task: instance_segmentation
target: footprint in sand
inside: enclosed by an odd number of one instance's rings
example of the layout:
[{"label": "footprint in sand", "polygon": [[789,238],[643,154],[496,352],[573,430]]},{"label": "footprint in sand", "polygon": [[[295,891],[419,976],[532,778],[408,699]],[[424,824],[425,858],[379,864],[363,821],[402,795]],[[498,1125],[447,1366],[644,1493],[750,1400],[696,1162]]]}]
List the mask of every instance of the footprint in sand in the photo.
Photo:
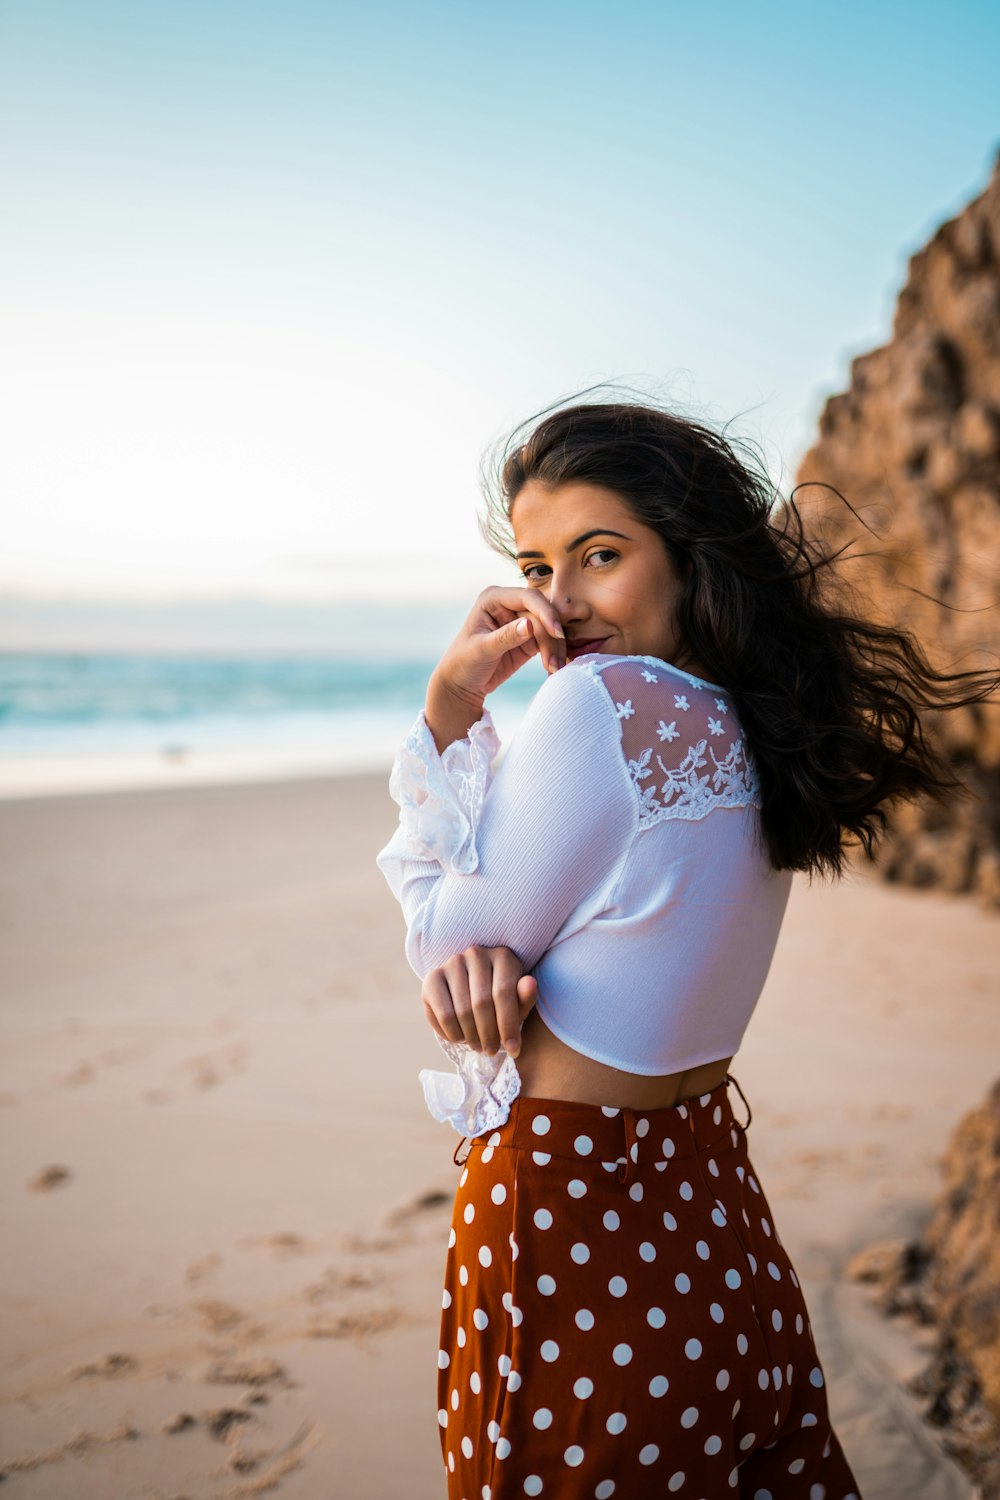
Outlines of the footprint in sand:
[{"label": "footprint in sand", "polygon": [[87,1377],[116,1378],[136,1371],[139,1367],[138,1361],[132,1356],[126,1353],[114,1353],[105,1355],[90,1363],[74,1367],[69,1372],[70,1378],[75,1379]]},{"label": "footprint in sand", "polygon": [[73,1173],[69,1168],[60,1164],[50,1164],[40,1169],[27,1183],[28,1190],[39,1191],[48,1191],[56,1187],[64,1185],[72,1179]]},{"label": "footprint in sand", "polygon": [[216,1087],[245,1071],[252,1052],[250,1045],[244,1042],[237,1042],[226,1047],[181,1060],[173,1071],[181,1076],[180,1088],[173,1093],[167,1088],[160,1087],[144,1090],[140,1096],[145,1103],[159,1105],[173,1102],[179,1092],[200,1091]]},{"label": "footprint in sand", "polygon": [[256,1340],[266,1336],[267,1330],[264,1326],[253,1322],[251,1318],[237,1307],[220,1299],[206,1299],[191,1303],[192,1308],[197,1312],[203,1328],[212,1334],[231,1333],[238,1333],[240,1337],[250,1340]]},{"label": "footprint in sand", "polygon": [[187,1268],[185,1274],[185,1280],[190,1285],[198,1285],[212,1276],[224,1262],[222,1256],[213,1252],[200,1259],[191,1263]]}]

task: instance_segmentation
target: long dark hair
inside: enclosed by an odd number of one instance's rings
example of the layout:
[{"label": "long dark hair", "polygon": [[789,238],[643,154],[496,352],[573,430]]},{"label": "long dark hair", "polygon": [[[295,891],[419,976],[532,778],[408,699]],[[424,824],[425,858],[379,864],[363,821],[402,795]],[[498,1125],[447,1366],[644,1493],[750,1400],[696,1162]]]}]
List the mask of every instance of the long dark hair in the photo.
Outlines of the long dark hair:
[{"label": "long dark hair", "polygon": [[736,705],[761,784],[761,830],[772,864],[777,868],[843,875],[848,846],[862,844],[869,858],[887,823],[885,805],[893,800],[971,795],[924,733],[920,711],[956,708],[982,700],[1000,688],[1000,674],[981,671],[939,672],[910,631],[864,619],[833,565],[841,553],[808,533],[792,494],[784,501],[776,493],[750,443],[739,442],[750,458],[737,456],[736,443],[699,421],[648,404],[592,403],[545,410],[514,429],[493,467],[480,470],[487,505],[479,529],[491,548],[515,561],[510,508],[529,479],[552,489],[571,481],[585,481],[614,491],[663,540],[683,579],[676,619],[687,652],[675,665],[699,661],[710,679],[726,687]]}]

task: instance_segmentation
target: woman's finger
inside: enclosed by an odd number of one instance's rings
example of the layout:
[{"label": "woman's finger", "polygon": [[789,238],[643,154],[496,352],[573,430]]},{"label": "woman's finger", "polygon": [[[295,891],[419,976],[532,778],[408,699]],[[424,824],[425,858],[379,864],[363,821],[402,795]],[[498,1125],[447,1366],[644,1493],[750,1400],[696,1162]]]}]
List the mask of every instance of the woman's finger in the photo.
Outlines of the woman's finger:
[{"label": "woman's finger", "polygon": [[[488,590],[490,598],[483,601],[483,611],[487,619],[493,622],[495,628],[480,633],[479,637],[492,660],[535,639],[547,673],[560,668],[566,661],[566,646],[563,628],[556,609],[537,590],[521,589],[508,592]],[[510,613],[517,617],[504,619]]]},{"label": "woman's finger", "polygon": [[469,980],[464,955],[458,954],[449,959],[441,968],[449,989],[454,1012],[462,1031],[462,1040],[475,1050],[480,1050],[480,1041],[476,1018],[472,1008]]},{"label": "woman's finger", "polygon": [[494,971],[491,951],[481,946],[472,946],[462,955],[465,960],[472,1007],[477,1026],[480,1046],[486,1052],[492,1054],[501,1048],[501,1039],[498,1029],[494,998]]},{"label": "woman's finger", "polygon": [[515,1057],[519,1054],[520,1046],[522,1016],[518,995],[518,983],[524,973],[524,966],[517,954],[507,947],[490,949],[493,965],[493,1000],[500,1045]]},{"label": "woman's finger", "polygon": [[422,998],[427,1018],[435,1031],[446,1039],[459,1044],[464,1041],[463,1031],[452,1004],[450,988],[441,968],[435,968],[426,974],[422,988]]}]

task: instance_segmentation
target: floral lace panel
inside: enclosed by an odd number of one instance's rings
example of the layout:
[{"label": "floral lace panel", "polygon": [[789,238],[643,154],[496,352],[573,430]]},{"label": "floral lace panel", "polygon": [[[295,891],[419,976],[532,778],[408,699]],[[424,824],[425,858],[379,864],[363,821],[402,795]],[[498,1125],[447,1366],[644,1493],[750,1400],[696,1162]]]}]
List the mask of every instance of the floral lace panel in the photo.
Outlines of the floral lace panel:
[{"label": "floral lace panel", "polygon": [[759,805],[760,787],[756,768],[748,755],[738,720],[725,693],[653,657],[630,657],[592,662],[611,697],[619,717],[623,751],[640,804],[640,829],[665,818],[700,819],[717,807]]},{"label": "floral lace panel", "polygon": [[427,1106],[437,1120],[450,1124],[463,1136],[472,1137],[499,1126],[508,1118],[512,1102],[520,1093],[521,1081],[514,1059],[502,1049],[493,1055],[474,1051],[465,1043],[454,1043],[435,1034],[438,1044],[454,1063],[456,1071],[452,1073],[423,1069],[418,1073]]},{"label": "floral lace panel", "polygon": [[484,708],[481,718],[473,724],[465,738],[451,742],[440,755],[422,711],[395,756],[388,790],[401,809],[399,827],[392,841],[395,850],[413,858],[437,861],[446,872],[468,874],[479,868],[476,834],[485,798],[493,778],[492,763],[501,746],[489,710]]}]

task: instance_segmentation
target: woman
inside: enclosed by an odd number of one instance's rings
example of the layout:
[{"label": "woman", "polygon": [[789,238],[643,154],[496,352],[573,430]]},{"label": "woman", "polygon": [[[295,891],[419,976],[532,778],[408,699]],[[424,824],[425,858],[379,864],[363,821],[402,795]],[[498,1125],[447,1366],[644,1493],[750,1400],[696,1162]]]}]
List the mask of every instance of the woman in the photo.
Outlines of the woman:
[{"label": "woman", "polygon": [[[420,1073],[429,1107],[471,1141],[456,1193],[444,1280],[437,1411],[450,1500],[484,1500],[742,1496],[760,1500],[859,1500],[859,1487],[829,1420],[823,1372],[801,1289],[747,1151],[746,1125],[731,1107],[728,1071],[767,975],[795,870],[842,874],[849,840],[871,847],[890,797],[943,794],[957,785],[921,736],[916,707],[974,701],[997,684],[983,674],[937,674],[906,633],[859,620],[825,599],[822,549],[804,539],[793,503],[776,526],[765,482],[712,430],[650,406],[593,404],[552,411],[509,450],[484,534],[521,568],[522,585],[486,588],[430,678],[425,705],[394,762],[389,788],[401,811],[398,831],[376,858],[407,919],[406,956],[423,983],[425,1014],[455,1071]],[[547,673],[501,763],[487,695],[537,654]],[[962,678],[974,692],[956,700],[946,690]]]}]

